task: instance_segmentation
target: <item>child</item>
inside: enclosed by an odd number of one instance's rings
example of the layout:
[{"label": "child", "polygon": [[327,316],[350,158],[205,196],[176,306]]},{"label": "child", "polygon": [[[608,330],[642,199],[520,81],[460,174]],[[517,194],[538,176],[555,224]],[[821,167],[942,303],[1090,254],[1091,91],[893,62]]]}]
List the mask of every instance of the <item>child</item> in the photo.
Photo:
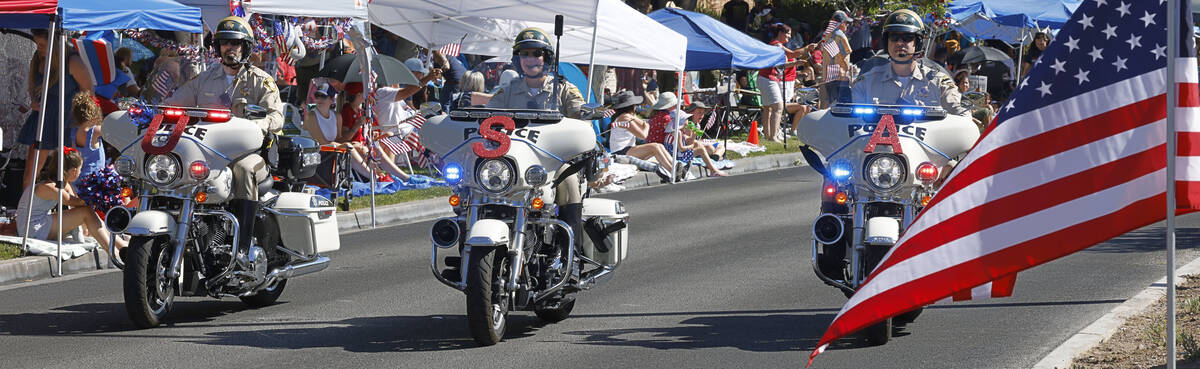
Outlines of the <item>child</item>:
[{"label": "child", "polygon": [[[46,165],[36,178],[32,193],[26,188],[19,203],[17,222],[17,231],[19,235],[25,236],[28,225],[28,237],[46,240],[57,239],[60,227],[65,232],[82,225],[94,236],[103,248],[108,249],[109,235],[98,215],[79,198],[70,183],[79,178],[82,164],[82,159],[78,151],[67,147],[63,154],[63,171],[64,187],[59,199],[59,188],[54,184],[59,175],[57,171],[59,155],[50,155]],[[51,213],[57,206],[60,200],[64,206],[61,226],[58,221],[58,216]],[[119,237],[116,242],[116,249],[123,249],[128,245]],[[30,207],[33,213],[27,217]]]},{"label": "child", "polygon": [[105,213],[110,209],[121,204],[120,193],[120,177],[113,168],[107,165],[103,143],[101,139],[101,126],[102,118],[101,109],[92,94],[88,91],[82,91],[73,96],[73,114],[74,120],[79,126],[74,131],[73,142],[82,160],[81,172],[78,180],[72,182],[73,186],[79,193],[87,205],[101,214]]}]

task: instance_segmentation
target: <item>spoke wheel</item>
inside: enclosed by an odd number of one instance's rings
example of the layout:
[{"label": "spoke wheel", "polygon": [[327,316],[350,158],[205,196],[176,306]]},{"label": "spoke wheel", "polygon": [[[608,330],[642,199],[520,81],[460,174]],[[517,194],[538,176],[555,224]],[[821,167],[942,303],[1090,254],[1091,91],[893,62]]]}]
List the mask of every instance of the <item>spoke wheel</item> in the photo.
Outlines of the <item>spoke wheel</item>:
[{"label": "spoke wheel", "polygon": [[159,326],[171,308],[175,294],[175,281],[166,277],[171,261],[171,250],[168,238],[133,237],[130,242],[127,261],[123,277],[125,306],[131,320],[138,328],[148,328]]}]

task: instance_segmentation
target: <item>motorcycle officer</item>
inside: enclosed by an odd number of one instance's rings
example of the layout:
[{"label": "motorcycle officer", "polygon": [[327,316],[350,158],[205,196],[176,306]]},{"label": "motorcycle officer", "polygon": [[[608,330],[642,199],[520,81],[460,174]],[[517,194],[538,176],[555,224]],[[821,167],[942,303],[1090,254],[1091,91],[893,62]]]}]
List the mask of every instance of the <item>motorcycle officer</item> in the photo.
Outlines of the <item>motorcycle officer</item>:
[{"label": "motorcycle officer", "polygon": [[942,106],[950,114],[963,115],[967,113],[960,104],[961,96],[951,77],[937,69],[924,66],[916,60],[916,50],[920,48],[923,41],[921,35],[923,23],[919,15],[910,10],[903,9],[892,12],[885,18],[882,29],[890,64],[871,69],[859,75],[855,80],[851,89],[854,103]]},{"label": "motorcycle officer", "polygon": [[[548,109],[556,105],[558,110],[565,116],[571,118],[579,118],[584,100],[578,88],[564,79],[560,80],[556,91],[555,78],[548,73],[554,60],[554,48],[545,32],[539,28],[531,27],[520,31],[514,41],[512,63],[523,78],[515,79],[505,86],[501,86],[488,103],[487,108],[532,109]],[[569,225],[574,231],[576,247],[584,234],[582,214],[583,208],[579,174],[577,173],[565,178],[557,188],[555,202],[559,207],[559,218]]]},{"label": "motorcycle officer", "polygon": [[[247,62],[253,47],[253,38],[250,25],[242,17],[230,16],[220,21],[213,38],[218,49],[221,67],[211,68],[179,88],[163,103],[170,105],[189,107],[228,108],[238,117],[246,117],[247,105],[256,105],[266,110],[266,117],[251,120],[266,134],[280,130],[283,125],[283,106],[273,76]],[[251,154],[232,162],[232,197],[230,209],[240,223],[239,248],[248,249],[254,231],[255,217],[259,209],[258,182],[269,175],[264,159],[259,154]]]}]

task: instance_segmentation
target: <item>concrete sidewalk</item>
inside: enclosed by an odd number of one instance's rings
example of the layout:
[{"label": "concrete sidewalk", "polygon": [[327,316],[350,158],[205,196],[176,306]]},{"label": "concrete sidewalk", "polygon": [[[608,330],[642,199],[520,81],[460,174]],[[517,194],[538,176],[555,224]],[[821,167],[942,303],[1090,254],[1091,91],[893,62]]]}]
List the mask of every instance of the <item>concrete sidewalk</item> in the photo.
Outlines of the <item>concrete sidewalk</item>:
[{"label": "concrete sidewalk", "polygon": [[[375,227],[384,227],[433,219],[453,214],[446,198],[434,198],[379,207],[375,208]],[[56,261],[53,256],[30,256],[0,261],[0,286],[24,283],[50,278]],[[734,167],[725,171],[732,175],[790,167],[798,158],[803,162],[801,154],[799,152],[745,158],[734,160]],[[108,254],[101,250],[62,262],[65,275],[87,271],[115,271],[108,261]],[[338,214],[339,231],[343,234],[372,229],[371,211],[366,209]],[[662,185],[658,176],[652,173],[640,172],[633,177],[626,180],[622,185],[628,190],[645,187]],[[705,175],[694,165],[690,172],[701,179]]]}]

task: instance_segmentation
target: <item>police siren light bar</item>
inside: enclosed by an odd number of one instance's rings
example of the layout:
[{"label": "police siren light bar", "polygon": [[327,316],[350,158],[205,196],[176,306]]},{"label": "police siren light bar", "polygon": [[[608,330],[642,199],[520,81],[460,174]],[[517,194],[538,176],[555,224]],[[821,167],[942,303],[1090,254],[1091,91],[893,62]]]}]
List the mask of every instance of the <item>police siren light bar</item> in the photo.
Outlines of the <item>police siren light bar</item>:
[{"label": "police siren light bar", "polygon": [[945,110],[940,107],[930,106],[877,105],[838,104],[830,108],[830,113],[836,116],[843,117],[853,116],[858,117],[867,117],[889,115],[897,117],[907,117],[915,119],[922,119],[931,120],[944,118],[946,114]]}]

